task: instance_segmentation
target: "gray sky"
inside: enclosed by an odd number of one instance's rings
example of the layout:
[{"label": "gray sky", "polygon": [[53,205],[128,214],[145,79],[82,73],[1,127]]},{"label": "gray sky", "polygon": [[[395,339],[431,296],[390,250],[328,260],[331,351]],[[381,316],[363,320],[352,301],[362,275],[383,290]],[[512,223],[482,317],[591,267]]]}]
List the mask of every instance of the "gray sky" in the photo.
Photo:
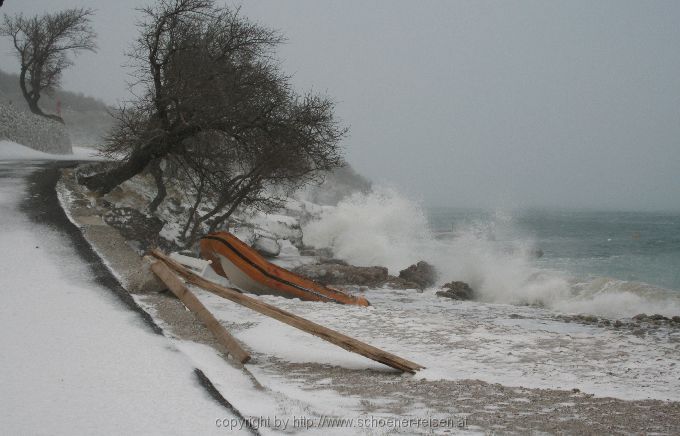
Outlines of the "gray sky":
[{"label": "gray sky", "polygon": [[[249,0],[240,2],[243,14],[265,25],[280,29],[289,39],[278,53],[297,88],[326,92],[338,100],[338,114],[352,129],[346,144],[348,160],[362,173],[377,181],[392,184],[409,195],[431,205],[498,207],[555,206],[630,209],[680,209],[680,1],[653,1],[393,1]],[[63,0],[7,0],[0,11],[33,13],[78,5],[96,8],[100,53],[83,55],[65,76],[64,87],[115,102],[126,95],[123,52],[135,34],[133,8],[147,3],[143,1]],[[6,42],[0,44],[0,69],[16,71],[16,63]]]}]

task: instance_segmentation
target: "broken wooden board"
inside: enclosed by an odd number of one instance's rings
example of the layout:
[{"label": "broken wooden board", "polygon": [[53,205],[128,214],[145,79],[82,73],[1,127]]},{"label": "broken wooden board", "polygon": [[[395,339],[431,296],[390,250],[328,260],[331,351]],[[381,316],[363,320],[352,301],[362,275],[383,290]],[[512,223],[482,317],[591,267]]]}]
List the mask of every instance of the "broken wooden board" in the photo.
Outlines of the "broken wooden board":
[{"label": "broken wooden board", "polygon": [[249,308],[262,314],[268,316],[334,344],[340,347],[391,367],[406,372],[414,373],[425,367],[350,337],[341,333],[315,323],[249,296],[243,294],[237,290],[225,287],[198,276],[171,259],[158,249],[152,250],[151,255],[159,259],[189,282],[224,298]]},{"label": "broken wooden board", "polygon": [[249,353],[245,351],[235,338],[229,333],[188,288],[184,284],[180,279],[166,264],[161,261],[154,261],[151,266],[152,271],[156,274],[181,301],[192,312],[203,322],[219,343],[223,345],[231,356],[237,361],[241,363],[246,363],[251,357]]}]

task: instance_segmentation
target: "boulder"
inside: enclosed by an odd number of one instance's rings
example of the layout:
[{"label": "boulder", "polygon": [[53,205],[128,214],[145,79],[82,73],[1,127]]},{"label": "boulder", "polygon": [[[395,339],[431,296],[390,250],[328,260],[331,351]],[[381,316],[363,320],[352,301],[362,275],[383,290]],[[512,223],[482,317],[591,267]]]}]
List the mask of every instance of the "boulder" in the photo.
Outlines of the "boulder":
[{"label": "boulder", "polygon": [[436,293],[437,296],[459,300],[471,300],[474,296],[474,292],[470,286],[466,283],[461,281],[454,281],[444,285],[443,290]]},{"label": "boulder", "polygon": [[399,278],[412,283],[416,284],[418,288],[423,289],[434,285],[437,278],[437,274],[435,268],[427,262],[420,261],[416,264],[409,267],[399,272]]},{"label": "boulder", "polygon": [[275,239],[259,235],[255,239],[252,245],[252,248],[262,255],[266,257],[275,257],[279,255],[281,251],[281,247]]},{"label": "boulder", "polygon": [[303,247],[302,240],[303,234],[297,217],[281,214],[256,212],[256,213],[251,215],[247,214],[242,214],[234,219],[240,220],[242,225],[252,226],[257,234],[265,235],[275,240],[286,239],[299,249]]},{"label": "boulder", "polygon": [[598,317],[591,315],[577,315],[575,318],[576,321],[579,321],[583,323],[590,324],[597,323],[598,321]]},{"label": "boulder", "polygon": [[391,289],[397,289],[401,290],[406,289],[414,289],[422,291],[423,288],[418,284],[404,279],[396,276],[389,275],[384,285],[385,286]]},{"label": "boulder", "polygon": [[294,269],[294,272],[305,277],[326,285],[350,285],[376,287],[384,284],[388,277],[388,273],[387,268],[378,266],[366,267],[362,267],[333,263],[331,264],[303,265]]}]

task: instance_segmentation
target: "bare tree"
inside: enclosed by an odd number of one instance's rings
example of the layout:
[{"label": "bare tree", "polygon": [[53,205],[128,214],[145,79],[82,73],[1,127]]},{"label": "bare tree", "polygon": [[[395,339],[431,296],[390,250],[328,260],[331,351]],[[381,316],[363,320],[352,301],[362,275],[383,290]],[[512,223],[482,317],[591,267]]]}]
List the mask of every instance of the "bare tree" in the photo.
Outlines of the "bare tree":
[{"label": "bare tree", "polygon": [[192,205],[183,232],[189,246],[199,233],[222,226],[240,205],[267,208],[281,204],[282,196],[274,195],[317,179],[326,171],[342,164],[339,142],[347,131],[334,120],[334,103],[326,97],[312,94],[300,95],[292,90],[287,76],[281,72],[273,56],[273,49],[284,40],[278,33],[248,21],[236,10],[216,6],[214,0],[159,0],[155,6],[142,10],[147,18],[141,26],[141,34],[131,54],[137,68],[137,99],[118,113],[118,124],[107,141],[108,153],[126,156],[120,165],[104,173],[83,177],[80,181],[93,190],[104,193],[145,170],[154,175],[159,193],[150,208],[157,208],[166,192],[162,166],[171,166],[177,170],[170,183],[181,184],[181,190],[191,196]]},{"label": "bare tree", "polygon": [[63,122],[59,116],[44,113],[38,104],[43,93],[51,94],[60,84],[63,71],[74,63],[68,55],[75,55],[82,51],[96,51],[95,39],[96,35],[91,26],[91,17],[93,13],[92,9],[74,8],[59,12],[26,18],[22,14],[12,17],[5,15],[0,30],[0,35],[11,37],[20,62],[20,87],[31,111],[38,115]]}]

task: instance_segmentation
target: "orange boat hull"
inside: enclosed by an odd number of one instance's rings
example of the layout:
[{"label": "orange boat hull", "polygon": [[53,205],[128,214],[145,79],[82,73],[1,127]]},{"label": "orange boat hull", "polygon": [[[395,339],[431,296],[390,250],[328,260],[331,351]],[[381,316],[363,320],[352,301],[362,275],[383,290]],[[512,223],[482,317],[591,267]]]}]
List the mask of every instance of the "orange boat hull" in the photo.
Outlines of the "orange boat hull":
[{"label": "orange boat hull", "polygon": [[322,285],[284,269],[269,262],[253,249],[228,232],[216,232],[203,237],[200,242],[201,257],[213,261],[211,265],[217,274],[228,278],[236,286],[244,290],[258,294],[272,294],[309,301],[320,301],[363,306],[371,305],[364,297],[350,295]]}]

